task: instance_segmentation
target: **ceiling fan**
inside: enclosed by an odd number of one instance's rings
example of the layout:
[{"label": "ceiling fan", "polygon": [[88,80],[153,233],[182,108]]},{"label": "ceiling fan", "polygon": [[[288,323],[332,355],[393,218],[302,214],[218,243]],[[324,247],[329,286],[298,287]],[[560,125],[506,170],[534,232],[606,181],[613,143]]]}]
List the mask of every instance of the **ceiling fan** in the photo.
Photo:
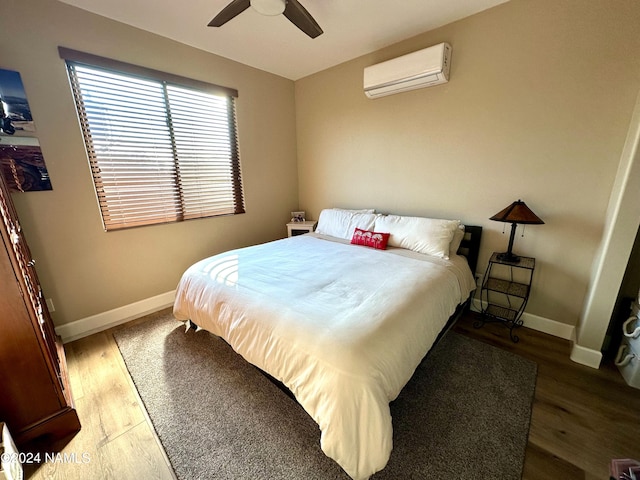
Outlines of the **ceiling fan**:
[{"label": "ceiling fan", "polygon": [[208,26],[219,27],[235,17],[251,6],[261,14],[271,16],[282,14],[301,30],[311,38],[315,38],[324,32],[306,9],[296,0],[234,0],[209,22]]}]

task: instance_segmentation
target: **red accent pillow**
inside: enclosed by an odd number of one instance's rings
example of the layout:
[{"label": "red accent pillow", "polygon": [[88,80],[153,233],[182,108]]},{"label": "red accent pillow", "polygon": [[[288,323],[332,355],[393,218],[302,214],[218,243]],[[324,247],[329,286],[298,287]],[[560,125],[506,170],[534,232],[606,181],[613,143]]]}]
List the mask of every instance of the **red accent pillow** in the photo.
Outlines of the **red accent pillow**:
[{"label": "red accent pillow", "polygon": [[351,244],[360,245],[382,250],[386,249],[387,245],[390,235],[390,233],[382,233],[364,230],[357,228],[356,227],[353,236],[351,240]]}]

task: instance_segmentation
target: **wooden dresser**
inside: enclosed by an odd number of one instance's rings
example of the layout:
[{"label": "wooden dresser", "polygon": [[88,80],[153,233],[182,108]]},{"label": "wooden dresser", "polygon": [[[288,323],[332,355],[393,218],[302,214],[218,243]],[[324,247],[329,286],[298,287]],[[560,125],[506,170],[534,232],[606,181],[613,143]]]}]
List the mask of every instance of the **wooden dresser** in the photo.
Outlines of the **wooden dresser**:
[{"label": "wooden dresser", "polygon": [[0,382],[0,422],[6,422],[16,443],[20,447],[37,438],[39,443],[45,445],[80,429],[80,424],[71,396],[63,347],[55,333],[53,323],[43,297],[32,259],[6,184],[0,173]]}]

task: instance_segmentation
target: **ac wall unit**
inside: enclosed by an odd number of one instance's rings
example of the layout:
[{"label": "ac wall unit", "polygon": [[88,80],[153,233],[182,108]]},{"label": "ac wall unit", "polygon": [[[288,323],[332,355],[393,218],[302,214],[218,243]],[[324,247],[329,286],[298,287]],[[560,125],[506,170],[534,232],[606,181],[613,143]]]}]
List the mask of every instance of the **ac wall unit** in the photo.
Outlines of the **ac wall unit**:
[{"label": "ac wall unit", "polygon": [[448,43],[442,43],[437,45],[417,51],[368,67],[364,68],[364,91],[368,98],[376,98],[384,96],[440,84],[448,82],[452,49]]}]

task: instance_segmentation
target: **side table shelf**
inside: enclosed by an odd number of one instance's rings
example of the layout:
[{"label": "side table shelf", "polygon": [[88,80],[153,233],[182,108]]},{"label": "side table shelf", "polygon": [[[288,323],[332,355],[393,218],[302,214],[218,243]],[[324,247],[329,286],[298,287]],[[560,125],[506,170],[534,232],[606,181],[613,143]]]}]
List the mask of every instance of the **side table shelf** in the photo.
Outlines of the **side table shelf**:
[{"label": "side table shelf", "polygon": [[501,322],[509,328],[511,341],[519,342],[519,337],[514,334],[514,329],[522,326],[521,316],[528,301],[535,265],[535,258],[529,257],[520,257],[515,261],[502,260],[499,253],[493,252],[483,279],[481,291],[482,315],[474,324],[474,328],[481,328],[485,323],[494,321]]}]

